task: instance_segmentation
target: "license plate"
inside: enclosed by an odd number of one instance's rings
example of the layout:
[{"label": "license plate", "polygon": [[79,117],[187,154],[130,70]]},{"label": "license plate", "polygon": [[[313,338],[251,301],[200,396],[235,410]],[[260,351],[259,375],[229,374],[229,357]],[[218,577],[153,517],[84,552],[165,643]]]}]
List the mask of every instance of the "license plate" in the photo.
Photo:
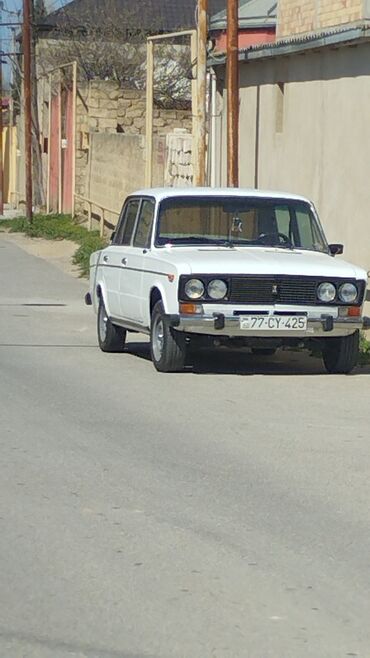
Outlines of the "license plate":
[{"label": "license plate", "polygon": [[307,328],[307,316],[267,316],[251,315],[249,316],[240,316],[240,328],[243,330],[268,331],[305,331]]}]

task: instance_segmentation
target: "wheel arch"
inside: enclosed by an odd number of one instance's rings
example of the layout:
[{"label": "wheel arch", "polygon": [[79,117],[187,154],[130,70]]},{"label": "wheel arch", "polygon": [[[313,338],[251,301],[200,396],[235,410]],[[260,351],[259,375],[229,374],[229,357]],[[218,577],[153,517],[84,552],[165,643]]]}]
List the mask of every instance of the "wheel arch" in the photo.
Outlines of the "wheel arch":
[{"label": "wheel arch", "polygon": [[167,314],[168,310],[168,306],[164,289],[159,283],[155,283],[151,288],[149,298],[149,304],[148,308],[149,320],[151,319],[152,312],[155,305],[158,301],[162,301],[164,309]]},{"label": "wheel arch", "polygon": [[108,317],[110,316],[110,311],[109,306],[107,302],[107,295],[104,287],[102,283],[101,282],[97,282],[95,288],[95,296],[97,308],[98,310],[100,299],[103,301]]}]

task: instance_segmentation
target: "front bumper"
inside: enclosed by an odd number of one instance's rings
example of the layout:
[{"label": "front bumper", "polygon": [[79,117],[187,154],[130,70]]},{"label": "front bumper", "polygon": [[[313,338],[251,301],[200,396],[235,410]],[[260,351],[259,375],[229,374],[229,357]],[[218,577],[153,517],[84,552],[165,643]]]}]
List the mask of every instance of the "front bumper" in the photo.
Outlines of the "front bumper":
[{"label": "front bumper", "polygon": [[370,328],[370,317],[346,318],[335,318],[329,315],[322,315],[318,318],[308,320],[306,331],[289,330],[257,331],[253,329],[247,330],[240,328],[239,316],[228,316],[222,313],[215,313],[211,316],[201,315],[167,315],[166,319],[170,326],[179,331],[195,334],[233,337],[280,338],[302,338],[346,336],[351,334],[358,330]]}]

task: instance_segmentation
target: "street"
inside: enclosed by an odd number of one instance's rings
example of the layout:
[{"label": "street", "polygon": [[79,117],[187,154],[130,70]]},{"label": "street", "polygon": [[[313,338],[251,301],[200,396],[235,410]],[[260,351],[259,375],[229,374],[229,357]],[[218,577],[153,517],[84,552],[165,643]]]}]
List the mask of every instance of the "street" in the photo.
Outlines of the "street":
[{"label": "street", "polygon": [[182,374],[159,375],[150,364],[147,337],[131,334],[126,354],[103,354],[97,347],[94,313],[82,303],[88,284],[27,253],[0,234],[0,398],[1,402],[0,559],[0,658],[337,658],[370,656],[369,604],[370,598],[370,456],[369,427],[370,369],[358,369],[353,376],[326,376],[320,360],[295,352],[279,354],[271,359],[232,352],[208,353]]}]

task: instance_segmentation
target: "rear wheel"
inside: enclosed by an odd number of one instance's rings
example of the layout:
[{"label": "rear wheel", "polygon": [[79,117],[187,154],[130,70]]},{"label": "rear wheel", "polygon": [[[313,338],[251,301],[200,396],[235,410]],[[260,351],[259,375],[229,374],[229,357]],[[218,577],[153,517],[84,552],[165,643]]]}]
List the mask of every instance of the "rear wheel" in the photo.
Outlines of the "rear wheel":
[{"label": "rear wheel", "polygon": [[356,332],[348,336],[326,339],[324,347],[322,351],[322,355],[325,367],[328,372],[332,374],[349,374],[358,362],[359,352],[359,331]]},{"label": "rear wheel", "polygon": [[183,370],[185,364],[186,350],[186,345],[185,338],[183,334],[172,329],[165,320],[165,315],[162,301],[158,301],[153,308],[151,319],[151,337],[150,341],[151,347],[151,355],[154,366],[160,372],[174,372]]},{"label": "rear wheel", "polygon": [[124,351],[126,336],[126,330],[122,328],[112,324],[107,314],[103,299],[100,298],[97,321],[97,328],[99,347],[104,352],[122,352]]}]

